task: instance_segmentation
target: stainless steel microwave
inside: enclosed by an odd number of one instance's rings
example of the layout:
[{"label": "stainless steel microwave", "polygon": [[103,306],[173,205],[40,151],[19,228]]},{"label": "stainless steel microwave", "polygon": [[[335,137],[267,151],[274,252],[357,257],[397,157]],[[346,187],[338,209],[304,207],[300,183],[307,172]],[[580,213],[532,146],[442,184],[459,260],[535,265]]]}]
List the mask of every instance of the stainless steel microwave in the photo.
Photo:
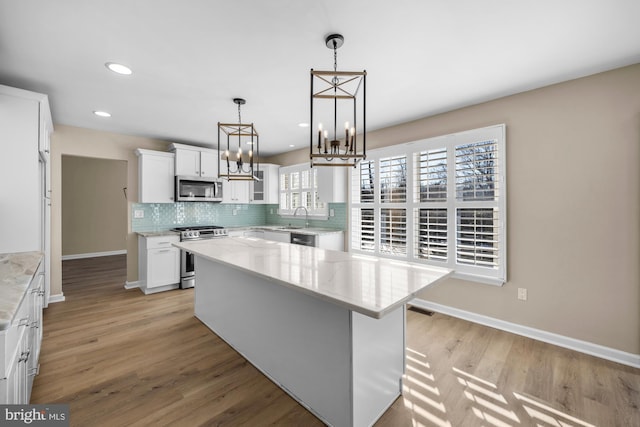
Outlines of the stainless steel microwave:
[{"label": "stainless steel microwave", "polygon": [[179,202],[182,201],[220,202],[222,201],[223,190],[222,187],[222,181],[213,178],[209,178],[188,176],[176,176],[175,189],[175,200]]}]

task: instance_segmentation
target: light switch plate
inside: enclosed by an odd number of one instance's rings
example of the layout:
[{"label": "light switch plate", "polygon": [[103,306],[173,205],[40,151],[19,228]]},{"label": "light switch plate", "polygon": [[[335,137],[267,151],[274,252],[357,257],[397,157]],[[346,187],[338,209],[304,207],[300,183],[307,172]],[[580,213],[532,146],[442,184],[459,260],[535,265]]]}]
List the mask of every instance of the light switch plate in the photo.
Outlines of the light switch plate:
[{"label": "light switch plate", "polygon": [[140,209],[136,209],[135,211],[134,209],[134,218],[144,218],[144,210]]}]

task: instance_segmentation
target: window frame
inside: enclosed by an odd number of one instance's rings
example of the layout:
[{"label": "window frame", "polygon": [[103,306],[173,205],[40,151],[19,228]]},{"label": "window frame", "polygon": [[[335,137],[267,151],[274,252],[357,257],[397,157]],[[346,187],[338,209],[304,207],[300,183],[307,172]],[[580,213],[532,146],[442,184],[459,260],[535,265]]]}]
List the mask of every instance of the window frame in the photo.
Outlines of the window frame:
[{"label": "window frame", "polygon": [[[500,286],[507,282],[507,222],[506,201],[507,197],[506,176],[506,125],[500,124],[391,146],[367,151],[367,156],[350,174],[349,209],[348,209],[350,229],[349,248],[350,252],[403,260],[454,269],[453,277],[476,282]],[[495,192],[492,200],[465,200],[457,198],[456,147],[479,143],[485,141],[494,141],[496,152],[493,168],[497,169],[491,182]],[[492,225],[497,241],[491,249],[495,251],[496,266],[476,265],[457,258],[458,240],[467,240],[458,229],[458,214],[463,209],[492,209],[494,218],[497,214],[499,219],[493,220]],[[419,258],[417,243],[420,239],[418,221],[420,209],[446,209],[446,260]],[[420,200],[420,193],[417,161],[415,157],[426,151],[436,152],[440,149],[446,150],[446,199],[435,198]],[[406,202],[383,202],[381,195],[380,170],[381,160],[406,155]],[[382,209],[405,209],[406,225],[406,255],[388,255],[382,250],[381,235]],[[363,236],[359,236],[361,209],[374,209],[373,251],[358,248]],[[374,188],[372,200],[360,201],[361,169],[360,164],[369,162],[373,163]],[[478,228],[476,232],[479,240],[483,237],[484,229]],[[482,244],[474,246],[477,252],[487,253],[491,250],[482,251]],[[367,246],[371,248],[371,243],[366,241]]]},{"label": "window frame", "polygon": [[[311,168],[308,163],[288,166],[283,166],[279,168],[278,179],[278,214],[284,218],[293,218],[295,210],[290,208],[286,209],[282,208],[282,197],[287,195],[290,207],[293,199],[293,193],[300,193],[300,206],[304,206],[308,211],[308,217],[314,219],[327,219],[329,215],[328,203],[323,202],[318,199],[317,172],[317,168]],[[311,192],[318,206],[310,209],[307,205],[307,200],[304,200],[303,193]],[[298,173],[298,181],[299,187],[292,189],[292,174]],[[305,172],[309,172],[308,181],[309,186],[305,187],[302,186],[304,181],[302,175]],[[289,188],[283,190],[283,182],[282,175],[288,175],[288,184]]]}]

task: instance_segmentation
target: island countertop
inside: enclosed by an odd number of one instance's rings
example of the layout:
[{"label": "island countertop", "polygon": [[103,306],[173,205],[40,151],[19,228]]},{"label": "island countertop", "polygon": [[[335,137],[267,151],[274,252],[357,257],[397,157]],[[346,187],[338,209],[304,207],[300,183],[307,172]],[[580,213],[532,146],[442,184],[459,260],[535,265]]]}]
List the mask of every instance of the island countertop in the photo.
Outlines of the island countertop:
[{"label": "island countertop", "polygon": [[453,270],[401,261],[277,242],[245,237],[230,237],[190,242],[181,242],[173,245],[207,259],[222,263],[310,295],[374,318],[380,318],[409,301],[421,290],[450,275]]}]

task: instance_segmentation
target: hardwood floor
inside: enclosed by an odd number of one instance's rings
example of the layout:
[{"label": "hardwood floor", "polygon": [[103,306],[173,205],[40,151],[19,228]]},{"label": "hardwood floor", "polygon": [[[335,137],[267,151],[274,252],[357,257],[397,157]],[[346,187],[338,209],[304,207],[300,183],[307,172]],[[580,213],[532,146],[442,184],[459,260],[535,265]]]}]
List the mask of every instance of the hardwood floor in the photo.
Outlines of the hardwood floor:
[{"label": "hardwood floor", "polygon": [[[323,425],[314,416],[271,382],[193,317],[193,290],[180,290],[145,296],[138,290],[125,290],[126,270],[124,255],[90,259],[63,261],[63,290],[67,301],[50,305],[44,312],[44,338],[40,359],[41,367],[32,391],[32,403],[69,403],[72,426],[132,426],[269,425],[306,426]],[[439,314],[429,316],[408,310],[407,351],[407,369],[403,394],[380,419],[376,426],[640,426],[640,370]]]}]

